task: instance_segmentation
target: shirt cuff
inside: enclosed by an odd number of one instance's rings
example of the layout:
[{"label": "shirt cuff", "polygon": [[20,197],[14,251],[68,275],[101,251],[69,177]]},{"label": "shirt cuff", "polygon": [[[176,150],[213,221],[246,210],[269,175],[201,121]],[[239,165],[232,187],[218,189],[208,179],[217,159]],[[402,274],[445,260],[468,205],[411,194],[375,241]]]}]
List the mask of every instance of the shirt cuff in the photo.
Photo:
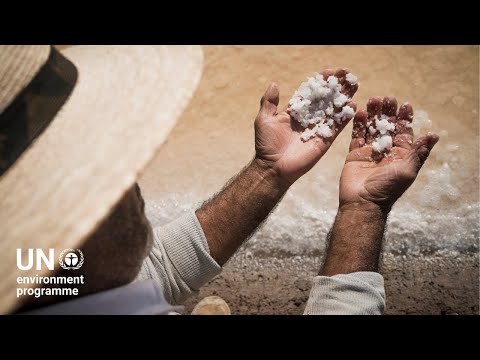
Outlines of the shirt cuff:
[{"label": "shirt cuff", "polygon": [[194,211],[191,211],[185,215],[165,226],[159,227],[154,230],[158,239],[161,239],[166,252],[172,264],[186,284],[193,289],[197,290],[220,273],[222,269],[211,256],[206,238]]},{"label": "shirt cuff", "polygon": [[378,315],[383,314],[385,306],[385,298],[384,281],[383,276],[375,272],[355,272],[355,273],[335,275],[331,277],[323,276],[314,277],[313,284],[304,314],[309,315]]}]

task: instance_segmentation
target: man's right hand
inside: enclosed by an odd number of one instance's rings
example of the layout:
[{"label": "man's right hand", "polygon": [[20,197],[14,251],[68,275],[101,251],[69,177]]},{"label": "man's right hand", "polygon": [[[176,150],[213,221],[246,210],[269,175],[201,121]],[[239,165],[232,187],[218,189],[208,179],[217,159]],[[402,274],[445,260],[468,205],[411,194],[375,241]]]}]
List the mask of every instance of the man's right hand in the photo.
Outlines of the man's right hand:
[{"label": "man's right hand", "polygon": [[[279,90],[277,84],[271,84],[262,98],[260,110],[255,121],[255,141],[256,159],[277,173],[282,180],[289,186],[311,169],[328,150],[336,138],[352,118],[348,118],[339,124],[335,122],[331,127],[332,135],[329,139],[317,136],[308,141],[301,140],[301,136],[304,129],[290,114],[288,110],[277,113],[277,108],[279,101]],[[358,88],[358,84],[351,84],[345,79],[349,73],[349,69],[339,69],[334,73],[331,69],[321,72],[325,81],[331,76],[336,76],[342,87],[341,93],[352,99]],[[356,105],[350,101],[347,105],[356,110]],[[337,107],[334,111],[341,111]],[[327,119],[332,117],[327,115]]]},{"label": "man's right hand", "polygon": [[[340,181],[340,207],[363,206],[375,205],[388,212],[395,202],[407,189],[414,181],[420,169],[439,138],[436,134],[430,133],[421,136],[413,143],[413,131],[410,125],[413,118],[413,110],[411,105],[407,103],[401,106],[397,115],[397,100],[393,97],[386,97],[382,100],[378,97],[369,98],[366,111],[358,111],[354,119],[352,138],[350,146],[350,152],[347,157]],[[375,128],[375,115],[379,117],[383,114],[387,115],[390,122],[395,125],[395,130],[390,132],[393,142],[393,146],[385,156],[374,152],[371,145],[374,140],[367,127],[367,123]]]}]

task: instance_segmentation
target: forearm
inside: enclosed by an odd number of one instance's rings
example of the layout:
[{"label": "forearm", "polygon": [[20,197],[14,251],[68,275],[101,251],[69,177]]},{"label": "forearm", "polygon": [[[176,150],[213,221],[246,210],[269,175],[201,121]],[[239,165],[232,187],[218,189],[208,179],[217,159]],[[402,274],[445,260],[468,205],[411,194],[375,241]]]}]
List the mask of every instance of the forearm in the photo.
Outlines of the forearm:
[{"label": "forearm", "polygon": [[370,271],[377,272],[379,265],[379,261],[386,221],[389,211],[372,204],[365,205],[351,204],[339,208],[331,233],[329,235],[329,242],[326,257],[323,267],[320,272],[320,275],[331,276],[338,274],[347,274],[355,272]]},{"label": "forearm", "polygon": [[211,255],[221,266],[229,259],[239,247],[258,227],[282,198],[289,186],[286,182],[281,179],[276,172],[267,166],[261,161],[255,159],[219,193],[197,210],[196,214],[206,237],[210,250]]},{"label": "forearm", "polygon": [[363,315],[383,314],[385,306],[385,297],[383,277],[377,273],[383,237],[388,211],[382,209],[375,205],[358,205],[340,206],[330,234],[325,263],[320,271],[319,276],[315,277],[309,299],[304,314],[315,314],[319,315],[334,314],[352,314]]}]

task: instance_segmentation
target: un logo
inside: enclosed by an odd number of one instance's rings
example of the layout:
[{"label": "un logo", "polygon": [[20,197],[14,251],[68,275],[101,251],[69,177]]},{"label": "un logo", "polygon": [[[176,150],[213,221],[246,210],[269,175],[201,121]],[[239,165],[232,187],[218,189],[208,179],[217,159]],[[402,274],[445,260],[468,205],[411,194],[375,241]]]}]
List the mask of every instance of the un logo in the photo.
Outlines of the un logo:
[{"label": "un logo", "polygon": [[60,254],[59,259],[59,263],[62,268],[68,270],[73,270],[80,269],[82,266],[84,262],[84,257],[82,251],[78,249],[74,250],[75,249],[64,249]]}]

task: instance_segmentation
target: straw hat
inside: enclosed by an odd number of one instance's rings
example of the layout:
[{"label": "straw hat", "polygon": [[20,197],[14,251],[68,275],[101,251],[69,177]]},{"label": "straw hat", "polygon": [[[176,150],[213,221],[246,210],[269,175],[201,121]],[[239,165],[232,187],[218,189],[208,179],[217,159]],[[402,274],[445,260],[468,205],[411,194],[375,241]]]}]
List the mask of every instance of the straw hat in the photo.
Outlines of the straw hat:
[{"label": "straw hat", "polygon": [[[46,250],[54,247],[56,256],[65,248],[78,248],[133,184],[140,173],[166,138],[189,101],[201,77],[203,58],[201,48],[196,46],[75,46],[60,53],[50,46],[10,46],[0,45],[0,165],[3,169],[0,180],[0,313],[12,312],[18,304],[16,293],[18,276],[48,275],[48,269],[18,270],[16,260],[16,249],[40,248]],[[11,136],[24,145],[12,150]],[[51,109],[43,113],[43,104]],[[27,124],[18,125],[26,119]]]}]

